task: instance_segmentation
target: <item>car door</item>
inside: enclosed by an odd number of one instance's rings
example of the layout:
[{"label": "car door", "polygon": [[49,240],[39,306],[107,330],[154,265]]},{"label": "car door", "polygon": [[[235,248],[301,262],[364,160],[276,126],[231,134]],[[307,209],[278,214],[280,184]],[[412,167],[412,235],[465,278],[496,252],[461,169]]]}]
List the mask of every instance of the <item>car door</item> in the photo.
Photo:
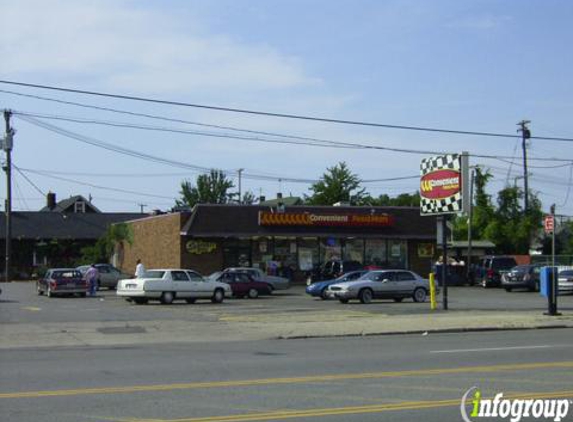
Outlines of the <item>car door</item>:
[{"label": "car door", "polygon": [[190,279],[186,272],[181,270],[171,271],[171,276],[173,285],[173,289],[175,290],[178,297],[196,297],[195,295],[196,293],[193,284]]},{"label": "car door", "polygon": [[378,298],[382,298],[391,297],[395,288],[396,290],[395,272],[391,271],[386,271],[382,272],[376,272],[373,277],[373,284],[374,296]]},{"label": "car door", "polygon": [[97,267],[99,274],[99,283],[101,287],[105,287],[114,286],[116,283],[110,270],[110,267],[106,265],[100,265],[102,266],[97,266]]},{"label": "car door", "polygon": [[211,297],[213,293],[212,283],[205,279],[197,272],[188,270],[186,272],[189,278],[192,285],[192,288],[197,297]]},{"label": "car door", "polygon": [[239,297],[245,294],[244,290],[244,286],[241,285],[241,283],[237,282],[236,273],[226,272],[221,274],[218,280],[220,282],[229,284],[231,288],[233,296],[237,296]]},{"label": "car door", "polygon": [[399,295],[404,296],[410,296],[413,292],[416,287],[416,282],[417,278],[409,271],[398,271],[396,274],[396,291]]}]

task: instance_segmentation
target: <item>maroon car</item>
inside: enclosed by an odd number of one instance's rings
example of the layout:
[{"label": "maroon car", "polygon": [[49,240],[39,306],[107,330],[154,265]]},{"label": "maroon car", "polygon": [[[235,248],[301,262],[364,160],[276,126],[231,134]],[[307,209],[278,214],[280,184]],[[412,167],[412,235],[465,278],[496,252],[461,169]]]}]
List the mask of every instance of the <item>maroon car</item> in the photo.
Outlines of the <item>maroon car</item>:
[{"label": "maroon car", "polygon": [[231,288],[234,297],[243,297],[256,298],[260,295],[270,295],[272,291],[272,287],[268,283],[257,281],[247,273],[238,271],[236,272],[232,271],[230,272],[226,272],[220,275],[217,279],[217,281],[229,284]]},{"label": "maroon car", "polygon": [[44,277],[37,281],[37,291],[38,295],[46,294],[46,296],[51,297],[58,295],[77,294],[82,297],[85,297],[88,290],[87,282],[83,278],[81,272],[73,268],[54,268],[47,271]]}]

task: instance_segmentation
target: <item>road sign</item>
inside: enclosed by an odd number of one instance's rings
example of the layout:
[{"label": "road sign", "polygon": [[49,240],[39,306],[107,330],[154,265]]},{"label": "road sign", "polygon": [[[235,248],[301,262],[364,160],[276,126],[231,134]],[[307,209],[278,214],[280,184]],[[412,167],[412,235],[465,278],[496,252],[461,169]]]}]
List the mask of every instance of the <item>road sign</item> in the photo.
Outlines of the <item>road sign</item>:
[{"label": "road sign", "polygon": [[546,215],[544,218],[544,229],[546,233],[552,233],[554,230],[554,216],[552,215]]}]

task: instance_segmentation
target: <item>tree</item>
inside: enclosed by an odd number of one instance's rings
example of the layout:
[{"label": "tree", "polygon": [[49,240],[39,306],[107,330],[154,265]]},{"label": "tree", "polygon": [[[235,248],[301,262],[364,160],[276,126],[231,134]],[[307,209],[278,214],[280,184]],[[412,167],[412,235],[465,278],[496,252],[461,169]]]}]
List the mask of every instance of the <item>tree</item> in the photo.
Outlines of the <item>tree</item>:
[{"label": "tree", "polygon": [[393,198],[386,194],[382,194],[377,198],[373,198],[369,196],[365,197],[362,201],[364,205],[379,206],[420,206],[420,195],[418,191],[412,194],[408,193],[403,193]]},{"label": "tree", "polygon": [[178,207],[184,206],[192,207],[198,204],[223,204],[228,203],[235,194],[227,192],[234,187],[232,181],[228,179],[222,171],[218,170],[212,169],[209,174],[203,174],[198,176],[196,180],[196,187],[188,180],[184,180],[181,184],[181,199],[175,201]]},{"label": "tree", "polygon": [[305,199],[309,205],[332,205],[338,202],[348,202],[352,204],[362,204],[365,197],[365,189],[360,188],[361,181],[358,176],[352,173],[345,162],[340,162],[338,165],[328,168],[319,181],[313,185],[310,189],[313,193],[310,197],[306,196]]},{"label": "tree", "polygon": [[109,258],[115,251],[115,247],[122,248],[125,241],[131,245],[133,242],[133,235],[131,227],[125,223],[117,223],[109,226],[104,234],[98,239],[94,245],[82,248],[81,253],[82,251],[81,263],[95,263],[108,262]]}]

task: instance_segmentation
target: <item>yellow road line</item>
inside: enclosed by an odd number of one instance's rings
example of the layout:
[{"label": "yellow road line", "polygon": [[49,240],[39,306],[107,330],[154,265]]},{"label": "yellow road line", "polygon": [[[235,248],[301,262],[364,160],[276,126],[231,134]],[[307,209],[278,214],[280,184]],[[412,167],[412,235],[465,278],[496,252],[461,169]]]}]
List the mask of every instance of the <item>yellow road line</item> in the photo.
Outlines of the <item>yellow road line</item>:
[{"label": "yellow road line", "polygon": [[149,392],[168,391],[190,389],[221,388],[244,386],[250,386],[290,384],[298,384],[330,381],[389,378],[457,374],[464,373],[472,373],[527,370],[554,368],[573,368],[573,361],[565,361],[563,362],[552,362],[517,364],[479,366],[451,368],[396,371],[323,375],[300,377],[272,378],[226,381],[180,383],[149,385],[114,387],[89,388],[58,390],[52,390],[0,393],[0,399],[55,397],[81,395]]},{"label": "yellow road line", "polygon": [[[299,418],[355,414],[378,413],[390,411],[397,411],[427,409],[434,408],[454,406],[459,406],[461,403],[461,397],[453,399],[430,401],[417,401],[357,406],[334,408],[323,408],[292,410],[245,414],[175,419],[112,419],[118,422],[248,422]],[[525,393],[507,394],[503,398],[512,399],[553,399],[573,397],[573,390],[537,393]]]}]

